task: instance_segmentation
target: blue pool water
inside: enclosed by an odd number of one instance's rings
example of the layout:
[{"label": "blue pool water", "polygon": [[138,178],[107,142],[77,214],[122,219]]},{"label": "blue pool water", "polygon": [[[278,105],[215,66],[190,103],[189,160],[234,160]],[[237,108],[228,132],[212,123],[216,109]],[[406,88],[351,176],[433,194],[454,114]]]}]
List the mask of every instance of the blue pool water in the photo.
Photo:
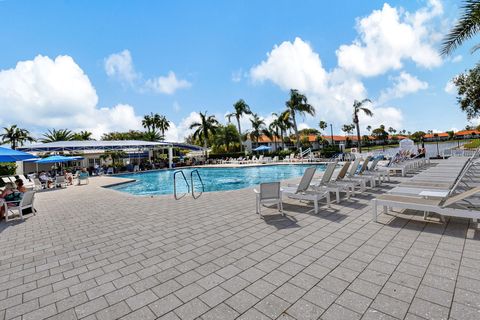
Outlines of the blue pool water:
[{"label": "blue pool water", "polygon": [[[213,191],[234,190],[255,186],[263,182],[268,182],[279,181],[296,177],[302,176],[306,168],[313,165],[307,165],[298,164],[294,165],[275,165],[233,168],[199,168],[198,170],[205,186],[205,192]],[[122,174],[118,176],[137,180],[136,182],[119,185],[110,187],[110,188],[136,195],[156,195],[173,194],[173,175],[176,170],[162,170],[143,173]],[[188,190],[182,176],[177,174],[177,193],[184,193]],[[192,169],[183,169],[189,185],[190,183]],[[194,173],[194,183],[196,192],[200,189],[200,184],[196,175]],[[317,165],[317,171],[323,171],[326,167],[322,165]]]}]

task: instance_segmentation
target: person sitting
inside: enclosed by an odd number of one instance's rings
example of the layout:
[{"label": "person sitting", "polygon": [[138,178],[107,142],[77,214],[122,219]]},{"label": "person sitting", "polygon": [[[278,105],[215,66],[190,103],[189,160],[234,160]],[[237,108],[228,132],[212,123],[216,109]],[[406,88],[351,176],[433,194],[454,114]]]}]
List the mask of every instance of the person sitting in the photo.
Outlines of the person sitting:
[{"label": "person sitting", "polygon": [[[21,200],[22,193],[18,192],[14,183],[13,182],[9,182],[5,184],[5,188],[4,191],[0,194],[0,198],[4,200],[3,201],[7,203],[7,206],[15,206],[15,204]],[[5,207],[3,202],[0,208],[0,220],[4,218],[5,214]]]},{"label": "person sitting", "polygon": [[53,182],[51,178],[49,176],[45,171],[42,171],[39,176],[39,179],[41,182],[47,189],[50,188]]},{"label": "person sitting", "polygon": [[72,173],[68,170],[66,170],[65,174],[65,178],[68,184],[69,185],[73,185],[73,182],[74,178]]},{"label": "person sitting", "polygon": [[25,186],[24,185],[23,180],[19,179],[18,178],[15,182],[16,186],[16,190],[17,188],[18,192],[25,193],[27,190]]}]

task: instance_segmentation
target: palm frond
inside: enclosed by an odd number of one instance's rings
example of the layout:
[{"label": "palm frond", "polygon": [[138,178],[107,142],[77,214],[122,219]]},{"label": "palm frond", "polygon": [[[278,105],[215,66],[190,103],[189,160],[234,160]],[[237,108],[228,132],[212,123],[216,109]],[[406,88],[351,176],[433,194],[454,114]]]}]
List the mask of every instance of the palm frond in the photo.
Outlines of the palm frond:
[{"label": "palm frond", "polygon": [[474,36],[480,29],[480,1],[476,0],[466,0],[462,6],[463,12],[462,16],[457,22],[457,23],[445,37],[442,43],[442,46],[440,51],[441,55],[445,56],[449,55],[458,47],[466,41]]}]

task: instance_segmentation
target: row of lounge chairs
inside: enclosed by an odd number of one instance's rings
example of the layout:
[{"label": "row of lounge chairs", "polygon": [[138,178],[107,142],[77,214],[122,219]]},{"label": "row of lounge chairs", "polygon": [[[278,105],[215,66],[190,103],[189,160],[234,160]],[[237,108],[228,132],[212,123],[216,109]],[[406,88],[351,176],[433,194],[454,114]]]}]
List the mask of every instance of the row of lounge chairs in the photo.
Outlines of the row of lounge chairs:
[{"label": "row of lounge chairs", "polygon": [[221,160],[219,164],[259,164],[274,163],[279,162],[279,160],[278,156],[273,157],[273,158],[269,157],[265,157],[261,154],[258,158],[254,155],[251,159],[247,156],[248,157],[240,157],[236,159],[225,160]]},{"label": "row of lounge chairs", "polygon": [[[336,197],[336,202],[340,203],[341,199],[340,194],[345,193],[347,199],[354,195],[358,192],[363,193],[367,188],[372,188],[385,182],[390,180],[390,172],[389,167],[383,167],[377,166],[380,160],[379,156],[370,162],[371,158],[367,157],[360,166],[360,157],[353,161],[345,161],[339,171],[336,177],[333,178],[334,171],[338,165],[337,161],[328,164],[320,180],[313,181],[316,169],[315,167],[307,168],[299,184],[281,188],[279,184],[273,183],[265,183],[260,185],[260,189],[255,191],[257,195],[257,213],[260,213],[261,203],[268,203],[276,199],[280,199],[284,196],[294,199],[312,201],[314,206],[314,212],[318,214],[319,208],[319,201],[325,199],[328,207],[330,207],[331,199],[330,194],[334,193]],[[417,169],[426,165],[425,161],[408,160],[414,162]],[[276,194],[276,197],[272,197],[271,194]],[[406,164],[407,160],[403,163]]]},{"label": "row of lounge chairs", "polygon": [[480,163],[479,154],[477,150],[469,159],[452,157],[446,160],[434,167],[417,175],[393,189],[386,194],[379,196],[372,201],[373,210],[372,211],[374,221],[377,221],[378,213],[378,207],[382,205],[384,213],[388,213],[388,210],[394,208],[419,210],[424,212],[424,219],[431,212],[439,214],[443,221],[445,216],[452,216],[476,219],[480,219]]}]

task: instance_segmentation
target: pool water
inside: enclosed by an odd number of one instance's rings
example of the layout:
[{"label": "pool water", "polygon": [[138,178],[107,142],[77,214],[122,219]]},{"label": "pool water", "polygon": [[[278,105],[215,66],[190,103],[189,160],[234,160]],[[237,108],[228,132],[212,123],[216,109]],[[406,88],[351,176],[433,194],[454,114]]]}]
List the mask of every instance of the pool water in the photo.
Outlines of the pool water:
[{"label": "pool water", "polygon": [[[233,190],[256,186],[263,182],[273,182],[302,176],[306,168],[312,166],[316,166],[318,171],[324,171],[325,165],[315,165],[293,164],[291,165],[274,165],[232,168],[197,168],[205,187],[205,192],[216,191]],[[173,184],[173,177],[175,170],[163,170],[141,173],[122,174],[118,176],[125,178],[135,179],[135,182],[113,186],[109,188],[137,195],[162,195],[174,193]],[[187,185],[181,174],[177,174],[177,194],[183,193],[187,193]],[[189,185],[191,183],[191,176],[193,169],[182,169]],[[197,175],[193,172],[195,191],[199,192],[201,188]]]}]

